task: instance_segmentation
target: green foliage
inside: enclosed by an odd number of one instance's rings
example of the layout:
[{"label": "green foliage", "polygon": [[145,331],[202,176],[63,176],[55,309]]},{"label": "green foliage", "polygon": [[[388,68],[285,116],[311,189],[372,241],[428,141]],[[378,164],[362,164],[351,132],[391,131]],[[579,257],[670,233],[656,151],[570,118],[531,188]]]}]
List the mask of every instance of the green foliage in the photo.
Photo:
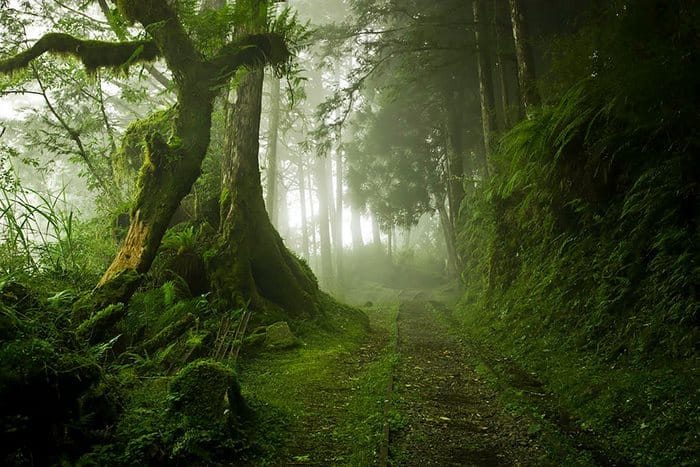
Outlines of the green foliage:
[{"label": "green foliage", "polygon": [[[696,128],[698,98],[695,84],[700,57],[683,42],[700,27],[697,15],[686,10],[684,2],[656,2],[643,0],[612,5],[599,24],[583,31],[584,44],[596,33],[612,41],[599,43],[585,76],[561,86],[566,89],[558,100],[506,134],[493,161],[497,173],[485,189],[474,193],[463,203],[459,242],[465,265],[467,321],[485,332],[494,331],[503,345],[545,374],[591,427],[615,432],[609,443],[640,464],[679,464],[688,460],[681,431],[692,430],[697,411],[683,411],[695,404],[693,368],[698,356],[700,257],[699,243],[700,168],[696,155],[700,149]],[[594,390],[599,396],[586,395],[587,377],[606,379]],[[589,362],[571,367],[584,354]],[[641,390],[647,407],[637,401]],[[662,409],[666,398],[676,400]],[[675,368],[667,375],[662,368]]]}]

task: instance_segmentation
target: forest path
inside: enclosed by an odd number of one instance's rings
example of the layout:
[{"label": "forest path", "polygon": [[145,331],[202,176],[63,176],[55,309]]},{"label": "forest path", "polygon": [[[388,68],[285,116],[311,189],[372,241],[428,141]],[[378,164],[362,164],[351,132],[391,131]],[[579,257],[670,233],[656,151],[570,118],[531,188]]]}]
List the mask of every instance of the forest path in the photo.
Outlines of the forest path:
[{"label": "forest path", "polygon": [[544,451],[528,433],[529,424],[506,412],[498,401],[498,393],[476,369],[482,363],[473,349],[450,331],[449,310],[437,303],[414,300],[401,302],[397,320],[399,362],[395,370],[394,389],[394,405],[406,418],[404,429],[390,435],[391,464],[406,466],[472,466],[548,465]]}]

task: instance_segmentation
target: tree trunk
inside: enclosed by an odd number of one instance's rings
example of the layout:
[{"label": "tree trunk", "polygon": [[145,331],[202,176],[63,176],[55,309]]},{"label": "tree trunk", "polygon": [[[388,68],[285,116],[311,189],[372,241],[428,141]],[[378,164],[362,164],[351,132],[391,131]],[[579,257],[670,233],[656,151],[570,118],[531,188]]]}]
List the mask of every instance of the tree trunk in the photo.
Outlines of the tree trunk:
[{"label": "tree trunk", "polygon": [[[464,128],[462,104],[461,99],[455,99],[457,100],[448,102],[447,109],[448,119],[447,132],[449,136],[449,147],[447,160],[448,182],[447,186],[448,190],[448,199],[450,219],[454,222],[459,211],[459,207],[465,195],[463,178],[465,173],[464,164],[464,156],[465,152],[463,140],[463,134]],[[461,92],[456,95],[461,96]]]},{"label": "tree trunk", "polygon": [[353,207],[352,206],[351,215],[352,213],[351,222],[352,243],[354,251],[358,251],[364,246],[363,241],[361,225],[361,214],[359,210]]},{"label": "tree trunk", "polygon": [[454,230],[446,209],[444,199],[442,202],[438,202],[437,209],[439,214],[440,222],[445,241],[447,253],[447,272],[450,277],[456,277],[458,273],[458,263],[459,265],[458,256],[456,250],[456,243]]},{"label": "tree trunk", "polygon": [[493,24],[495,40],[496,54],[496,70],[498,78],[500,95],[500,104],[502,116],[502,129],[505,130],[512,127],[512,123],[508,82],[504,50],[503,32],[501,18],[505,13],[502,7],[505,4],[500,0],[493,2],[494,9],[493,14]]},{"label": "tree trunk", "polygon": [[336,176],[336,195],[335,199],[336,203],[335,213],[336,211],[334,230],[334,241],[336,264],[336,276],[335,290],[339,294],[343,286],[343,200],[343,170],[342,151],[336,148],[335,158]]},{"label": "tree trunk", "polygon": [[387,232],[387,252],[389,260],[391,261],[393,257],[394,243],[393,245],[394,241],[393,237],[394,229],[391,225]]},{"label": "tree trunk", "polygon": [[271,222],[278,228],[278,213],[279,209],[277,205],[278,167],[278,155],[277,153],[278,143],[280,108],[280,79],[273,75],[270,79],[270,113],[268,133],[267,167],[266,200],[267,210],[269,214]]},{"label": "tree trunk", "polygon": [[540,97],[536,88],[534,67],[531,47],[529,41],[530,40],[520,0],[509,0],[511,22],[517,62],[521,109],[528,118],[532,115],[533,109],[540,104]]},{"label": "tree trunk", "polygon": [[264,308],[274,303],[291,315],[308,316],[318,312],[316,301],[317,287],[312,275],[286,248],[270,221],[264,204],[258,158],[263,72],[262,67],[254,67],[249,70],[237,88],[237,98],[230,121],[223,161],[221,208],[222,215],[221,244],[210,265],[212,284],[220,299],[231,306],[245,306],[248,302],[255,308]]},{"label": "tree trunk", "polygon": [[381,249],[381,237],[379,225],[377,221],[376,216],[373,212],[371,216],[372,221],[372,225],[373,243],[377,249]]},{"label": "tree trunk", "polygon": [[317,182],[317,193],[319,209],[319,224],[320,246],[321,268],[321,283],[326,288],[331,288],[333,284],[333,275],[332,256],[330,232],[330,219],[329,192],[327,172],[327,158],[317,158],[316,162]]},{"label": "tree trunk", "polygon": [[488,158],[492,152],[492,141],[496,128],[495,101],[494,96],[490,50],[488,32],[488,21],[485,14],[486,10],[483,6],[483,0],[473,0],[473,12],[475,24],[475,39],[477,51],[477,67],[479,84],[482,126],[484,150],[484,156],[481,167],[484,178],[488,178],[489,174],[488,165]]},{"label": "tree trunk", "polygon": [[93,295],[94,307],[98,309],[111,303],[128,301],[140,282],[141,276],[149,270],[172,216],[185,196],[189,193],[201,170],[201,164],[208,148],[210,137],[211,116],[213,108],[213,93],[208,86],[206,77],[194,75],[192,80],[182,84],[180,88],[188,91],[178,93],[179,103],[175,119],[174,135],[179,144],[171,146],[168,142],[169,136],[154,132],[147,137],[144,160],[138,180],[139,190],[131,212],[130,226],[122,245],[115,258],[99,282]]},{"label": "tree trunk", "polygon": [[303,158],[299,156],[297,167],[297,171],[299,190],[301,214],[301,230],[302,256],[308,263],[310,259],[309,250],[309,237],[306,204],[305,174],[304,167]]}]

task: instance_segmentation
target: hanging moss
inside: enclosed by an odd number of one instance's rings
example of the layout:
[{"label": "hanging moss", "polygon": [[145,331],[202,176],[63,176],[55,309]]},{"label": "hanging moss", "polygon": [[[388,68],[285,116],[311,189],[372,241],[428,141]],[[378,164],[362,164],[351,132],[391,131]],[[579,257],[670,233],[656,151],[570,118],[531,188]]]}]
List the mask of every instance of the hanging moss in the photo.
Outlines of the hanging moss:
[{"label": "hanging moss", "polygon": [[90,73],[100,67],[115,68],[122,68],[134,63],[155,60],[161,53],[153,41],[138,41],[110,42],[91,40],[82,40],[66,33],[47,33],[30,48],[5,60],[0,60],[0,73],[8,73],[25,68],[32,60],[46,53],[53,53],[73,56],[79,59]]},{"label": "hanging moss", "polygon": [[170,135],[172,132],[173,120],[175,116],[175,107],[153,112],[147,118],[135,121],[129,125],[122,139],[120,148],[114,155],[112,159],[113,169],[117,183],[126,189],[128,193],[132,192],[135,184],[137,173],[143,162],[146,138],[151,133],[158,133],[162,135]]}]

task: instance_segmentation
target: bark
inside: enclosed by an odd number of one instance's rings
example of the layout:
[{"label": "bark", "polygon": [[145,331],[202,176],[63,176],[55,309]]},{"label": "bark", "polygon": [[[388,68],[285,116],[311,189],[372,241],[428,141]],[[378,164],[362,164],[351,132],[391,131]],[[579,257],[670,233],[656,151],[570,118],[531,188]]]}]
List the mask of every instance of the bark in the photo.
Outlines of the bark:
[{"label": "bark", "polygon": [[458,270],[458,256],[456,250],[456,243],[454,230],[446,209],[444,200],[438,203],[437,209],[439,214],[441,228],[442,228],[444,238],[447,252],[447,272],[450,277],[456,277]]},{"label": "bark", "polygon": [[381,237],[379,225],[376,218],[376,215],[372,213],[371,220],[372,218],[372,224],[373,244],[379,249],[381,249]]},{"label": "bark", "polygon": [[462,201],[465,195],[463,179],[465,174],[464,161],[465,147],[464,149],[463,135],[464,125],[463,112],[461,104],[461,98],[454,101],[450,101],[447,106],[448,120],[447,131],[449,138],[449,146],[447,162],[448,182],[448,202],[451,221],[454,223]]},{"label": "bark", "polygon": [[364,246],[363,241],[361,225],[361,214],[359,210],[353,207],[351,211],[352,216],[351,219],[351,226],[352,240],[353,250],[357,251]]},{"label": "bark", "polygon": [[394,243],[394,238],[393,232],[394,234],[394,229],[392,225],[388,230],[387,235],[387,252],[389,260],[391,261],[393,257]]},{"label": "bark", "polygon": [[540,105],[540,97],[536,87],[534,66],[531,47],[529,41],[530,39],[520,0],[509,0],[510,14],[511,18],[512,32],[515,48],[517,64],[521,109],[529,119],[532,114],[534,108]]},{"label": "bark", "polygon": [[504,45],[502,24],[500,20],[504,13],[501,7],[503,5],[502,1],[494,1],[493,23],[496,52],[496,69],[500,94],[500,104],[502,116],[502,129],[508,129],[512,127],[510,100],[506,67],[505,56],[503,48]]},{"label": "bark", "polygon": [[334,231],[334,241],[336,264],[336,282],[335,286],[336,292],[342,291],[343,283],[343,194],[343,170],[342,151],[336,148],[335,158],[336,176],[336,184],[335,182],[336,193],[335,202],[336,200]]},{"label": "bark", "polygon": [[484,152],[484,156],[481,162],[481,168],[484,178],[488,178],[489,174],[488,165],[488,158],[492,151],[492,142],[496,127],[495,102],[492,77],[491,54],[488,35],[488,22],[485,13],[485,9],[483,5],[483,0],[473,0],[473,12],[475,24],[475,39],[477,51],[477,69],[478,73]]},{"label": "bark", "polygon": [[332,287],[333,281],[333,272],[331,242],[330,229],[330,220],[329,191],[327,173],[327,159],[323,158],[317,158],[316,162],[317,188],[317,195],[319,210],[319,227],[320,247],[321,269],[321,282],[324,287],[328,288]]},{"label": "bark", "polygon": [[301,210],[301,219],[302,253],[304,259],[308,262],[310,258],[309,251],[309,237],[306,204],[305,173],[303,159],[304,158],[299,157],[297,166],[297,170],[299,191]]},{"label": "bark", "polygon": [[282,240],[269,220],[263,197],[258,159],[263,73],[261,66],[250,70],[241,81],[237,90],[237,98],[227,134],[227,143],[223,161],[222,194],[222,238],[219,251],[210,265],[213,285],[220,299],[225,303],[243,305],[249,301],[254,308],[264,308],[274,303],[293,316],[312,316],[318,312],[316,300],[317,286],[311,273],[285,247]]},{"label": "bark", "polygon": [[268,134],[267,168],[266,193],[266,205],[272,224],[278,227],[278,213],[279,209],[277,205],[278,169],[278,142],[280,107],[280,79],[273,75],[270,79],[270,114]]}]

